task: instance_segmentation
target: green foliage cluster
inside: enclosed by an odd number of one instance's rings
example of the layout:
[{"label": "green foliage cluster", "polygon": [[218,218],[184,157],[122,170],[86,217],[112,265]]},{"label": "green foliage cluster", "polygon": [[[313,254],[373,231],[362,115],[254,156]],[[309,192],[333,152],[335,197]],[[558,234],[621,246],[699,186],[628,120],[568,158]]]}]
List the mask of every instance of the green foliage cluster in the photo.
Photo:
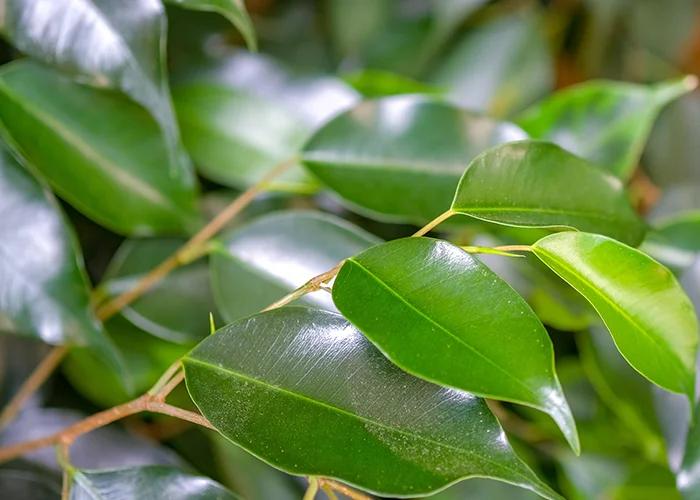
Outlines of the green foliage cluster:
[{"label": "green foliage cluster", "polygon": [[[629,1],[350,0],[249,2],[250,16],[242,0],[169,0],[167,8],[160,0],[6,0],[0,9],[0,32],[6,41],[0,75],[0,328],[4,365],[0,365],[5,410],[0,421],[0,498],[145,500],[345,498],[432,496],[437,499],[700,499],[700,436],[697,370],[700,292],[700,177],[695,154],[700,141],[699,107],[691,56],[676,60],[689,42],[697,7],[693,1],[639,2],[628,19]],[[633,81],[592,80],[567,87],[569,72]],[[54,389],[34,392],[60,362]],[[10,398],[38,364],[18,400]],[[125,417],[130,432],[108,424]]]}]

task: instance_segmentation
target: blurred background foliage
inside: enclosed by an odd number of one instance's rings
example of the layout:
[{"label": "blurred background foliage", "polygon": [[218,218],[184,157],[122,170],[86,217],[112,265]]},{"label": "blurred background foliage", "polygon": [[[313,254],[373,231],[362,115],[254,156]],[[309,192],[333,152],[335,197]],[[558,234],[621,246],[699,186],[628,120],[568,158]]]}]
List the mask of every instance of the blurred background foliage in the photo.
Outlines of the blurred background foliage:
[{"label": "blurred background foliage", "polygon": [[[643,84],[700,72],[700,0],[250,0],[246,3],[258,38],[259,52],[249,52],[240,33],[222,16],[168,6],[168,64],[173,99],[183,141],[197,169],[202,194],[196,211],[208,219],[268,170],[296,153],[315,129],[331,117],[365,98],[418,93],[441,97],[466,109],[509,120],[550,93],[587,80],[603,78]],[[549,328],[557,351],[558,371],[579,425],[584,454],[573,458],[554,425],[539,412],[503,403],[493,406],[522,458],[572,500],[681,498],[675,477],[684,453],[687,410],[682,401],[654,387],[628,366],[595,321],[587,305],[541,264],[484,255],[489,265],[521,292]],[[265,278],[245,244],[266,245],[255,234],[276,234],[289,254],[287,266],[309,267],[308,258],[293,263],[294,255],[309,256],[308,239],[348,238],[359,250],[379,240],[410,235],[412,226],[385,223],[363,217],[341,206],[299,167],[276,181],[275,187],[232,222],[209,260],[182,267],[105,326],[124,356],[137,392],[148,388],[169,365],[209,332],[209,312],[218,326],[256,311],[301,283],[287,283],[252,293],[249,288],[226,287],[235,279],[244,284]],[[700,96],[696,91],[670,104],[660,116],[629,187],[637,207],[657,228],[643,247],[677,272],[696,305],[700,304]],[[74,464],[93,468],[148,464],[175,465],[206,474],[250,500],[301,498],[305,482],[277,471],[213,433],[162,417],[135,417],[80,438],[73,451]],[[128,399],[116,375],[86,352],[75,351],[60,371],[33,399],[23,416],[0,436],[0,445],[45,435],[92,412]],[[188,228],[170,228],[171,237],[125,239],[119,225],[99,225],[62,201],[79,239],[90,278],[106,296],[119,293],[174,251],[187,235]],[[1,467],[0,486],[4,498],[56,499],[60,490],[60,473],[50,449]],[[3,335],[0,339],[0,404],[7,401],[48,348],[40,343]],[[533,493],[493,481],[478,479],[463,482],[433,497],[442,500],[532,499]],[[236,231],[259,215],[284,209],[316,208],[355,223],[374,235],[353,233],[313,215],[299,230],[309,230],[308,237],[283,239],[290,222],[270,215]],[[452,230],[451,238],[464,244],[530,243],[541,233],[472,223]],[[4,63],[21,57],[7,44],[0,51]],[[48,103],[68,97],[39,90]],[[191,405],[184,391],[174,394],[177,404]],[[315,264],[321,273],[339,259]],[[258,259],[275,259],[261,250]],[[61,87],[47,80],[52,93]],[[241,304],[234,311],[221,304]]]}]

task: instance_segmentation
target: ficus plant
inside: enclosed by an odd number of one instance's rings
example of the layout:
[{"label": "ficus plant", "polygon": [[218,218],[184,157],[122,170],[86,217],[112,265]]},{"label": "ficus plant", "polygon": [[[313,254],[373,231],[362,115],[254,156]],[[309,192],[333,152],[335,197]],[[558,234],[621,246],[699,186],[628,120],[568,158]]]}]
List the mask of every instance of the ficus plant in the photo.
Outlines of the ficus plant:
[{"label": "ficus plant", "polygon": [[[4,362],[1,366],[0,498],[81,500],[392,498],[481,499],[700,499],[700,435],[697,404],[698,304],[700,297],[700,191],[697,174],[682,172],[677,183],[666,182],[657,167],[677,126],[661,122],[644,157],[646,145],[661,111],[693,109],[697,79],[668,62],[655,72],[619,76],[626,80],[554,81],[554,61],[576,66],[581,74],[604,74],[605,52],[584,36],[573,49],[564,43],[583,15],[568,2],[448,1],[418,2],[412,11],[399,1],[249,2],[252,17],[241,0],[7,0],[0,11],[3,65],[0,69],[0,327]],[[667,21],[649,5],[627,29],[635,34],[643,20]],[[674,29],[680,16],[668,7]]]}]

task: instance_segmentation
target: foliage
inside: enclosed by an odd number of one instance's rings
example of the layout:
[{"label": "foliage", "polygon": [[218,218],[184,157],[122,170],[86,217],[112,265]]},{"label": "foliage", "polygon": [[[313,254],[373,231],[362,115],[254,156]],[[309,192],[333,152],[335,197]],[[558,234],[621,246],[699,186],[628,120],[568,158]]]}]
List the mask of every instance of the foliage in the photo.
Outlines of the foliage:
[{"label": "foliage", "polygon": [[700,499],[698,316],[700,308],[700,176],[696,161],[700,46],[692,35],[695,1],[653,2],[500,0],[343,1],[141,0],[7,0],[0,15],[0,325],[0,491],[16,499],[249,499],[411,497],[449,499]]}]

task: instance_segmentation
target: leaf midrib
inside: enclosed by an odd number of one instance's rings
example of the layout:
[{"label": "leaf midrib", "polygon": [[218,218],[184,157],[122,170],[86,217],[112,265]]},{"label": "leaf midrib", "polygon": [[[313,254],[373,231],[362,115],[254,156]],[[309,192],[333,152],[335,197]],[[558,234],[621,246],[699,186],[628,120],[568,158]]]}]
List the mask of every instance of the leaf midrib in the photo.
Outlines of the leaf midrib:
[{"label": "leaf midrib", "polygon": [[364,424],[371,424],[384,429],[419,440],[462,453],[478,458],[495,466],[510,472],[521,478],[525,479],[528,484],[535,484],[531,478],[519,471],[510,468],[468,449],[459,448],[449,444],[443,443],[387,425],[349,411],[309,397],[257,379],[245,375],[225,367],[214,365],[208,362],[194,358],[188,355],[183,360],[202,366],[215,371],[220,371],[231,375],[252,383],[260,385],[271,390],[280,392],[291,397],[300,399],[325,408],[348,416],[353,419],[359,420]]},{"label": "leaf midrib", "polygon": [[[349,261],[355,264],[381,285],[399,300],[426,320],[434,325],[461,344],[493,366],[526,390],[530,394],[534,396],[534,400],[539,405],[537,394],[534,390],[525,385],[521,380],[507,372],[495,362],[457,336],[453,334],[446,328],[433,319],[428,316],[396,292],[377,276],[367,269],[354,259],[350,257]],[[539,406],[537,407],[543,409],[543,407]]]},{"label": "leaf midrib", "polygon": [[515,208],[495,206],[491,207],[483,207],[455,206],[451,208],[457,212],[462,211],[467,214],[472,213],[497,212],[514,213],[540,213],[547,214],[568,215],[580,217],[587,217],[595,219],[617,222],[621,222],[625,220],[620,217],[611,216],[606,213],[598,212],[577,210],[555,209],[548,208],[544,209],[536,207],[527,207]]}]

